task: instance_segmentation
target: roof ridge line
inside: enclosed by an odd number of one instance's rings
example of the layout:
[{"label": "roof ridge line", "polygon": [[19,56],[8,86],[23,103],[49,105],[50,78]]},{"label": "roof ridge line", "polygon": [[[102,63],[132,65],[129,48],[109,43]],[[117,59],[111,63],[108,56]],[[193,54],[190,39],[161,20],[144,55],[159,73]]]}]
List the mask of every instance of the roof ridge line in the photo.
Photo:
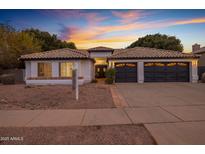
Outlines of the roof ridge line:
[{"label": "roof ridge line", "polygon": [[[73,52],[75,52],[88,57],[88,55],[83,53],[83,52],[77,49],[64,48],[64,49],[68,49],[72,51]],[[63,49],[63,48],[62,47],[62,49]]]}]

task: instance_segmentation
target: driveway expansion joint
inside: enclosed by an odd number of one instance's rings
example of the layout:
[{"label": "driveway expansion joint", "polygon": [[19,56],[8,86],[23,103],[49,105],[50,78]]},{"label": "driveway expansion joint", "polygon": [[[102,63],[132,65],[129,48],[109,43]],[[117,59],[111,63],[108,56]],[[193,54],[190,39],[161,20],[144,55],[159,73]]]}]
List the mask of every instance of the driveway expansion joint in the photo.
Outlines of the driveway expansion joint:
[{"label": "driveway expansion joint", "polygon": [[131,124],[135,124],[134,123],[129,115],[125,109],[124,108],[122,109],[123,111],[126,115],[129,120],[130,120]]},{"label": "driveway expansion joint", "polygon": [[176,115],[170,112],[163,107],[159,106],[159,108],[160,108],[173,116],[183,122],[185,121]]},{"label": "driveway expansion joint", "polygon": [[85,109],[82,119],[80,123],[80,126],[84,125],[83,124],[83,122],[85,118],[86,112],[87,114],[87,109]]},{"label": "driveway expansion joint", "polygon": [[25,124],[25,127],[35,119],[40,116],[44,111],[45,113],[45,110],[41,110],[43,111],[41,112],[35,116],[29,121]]}]

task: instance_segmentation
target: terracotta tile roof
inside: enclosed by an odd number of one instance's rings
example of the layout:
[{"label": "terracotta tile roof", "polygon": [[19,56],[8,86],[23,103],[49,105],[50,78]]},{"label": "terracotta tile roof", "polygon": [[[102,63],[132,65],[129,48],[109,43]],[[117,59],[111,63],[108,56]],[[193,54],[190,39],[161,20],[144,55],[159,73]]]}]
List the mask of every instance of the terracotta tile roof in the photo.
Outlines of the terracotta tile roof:
[{"label": "terracotta tile roof", "polygon": [[114,51],[114,49],[107,47],[99,46],[97,47],[91,48],[86,51],[90,51],[88,52],[96,51]]},{"label": "terracotta tile roof", "polygon": [[89,58],[89,56],[88,52],[84,51],[77,50],[73,49],[65,48],[64,49],[60,49],[48,51],[35,53],[23,55],[18,59],[23,60],[32,60],[49,59],[84,59]]},{"label": "terracotta tile roof", "polygon": [[171,58],[199,58],[199,56],[191,53],[182,53],[178,51],[167,50],[151,48],[143,47],[134,47],[136,48],[121,49],[115,50],[114,53],[112,53],[114,54],[107,58],[110,59],[154,59]]}]

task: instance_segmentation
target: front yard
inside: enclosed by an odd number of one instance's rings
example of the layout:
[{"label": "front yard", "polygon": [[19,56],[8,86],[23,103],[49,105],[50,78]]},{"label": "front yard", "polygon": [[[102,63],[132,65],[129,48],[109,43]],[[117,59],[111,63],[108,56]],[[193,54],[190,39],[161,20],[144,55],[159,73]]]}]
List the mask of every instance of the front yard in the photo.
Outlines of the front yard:
[{"label": "front yard", "polygon": [[[138,144],[156,144],[148,132],[143,125],[113,125],[111,126],[97,126],[75,127],[77,126],[69,127],[34,127],[30,128],[26,127],[22,128],[23,127],[11,128],[0,128],[0,136],[10,137],[10,141],[5,138],[0,141],[0,144],[82,144]],[[17,139],[13,140],[15,136]]]},{"label": "front yard", "polygon": [[48,86],[39,86],[27,87],[23,84],[18,84],[14,85],[0,85],[0,110],[24,110],[30,109],[28,110],[43,109],[89,109],[100,108],[111,108],[115,107],[113,102],[109,87],[104,85],[92,84],[87,84],[80,87],[79,99],[77,102],[75,99],[75,94],[72,90],[71,86],[62,85]]}]

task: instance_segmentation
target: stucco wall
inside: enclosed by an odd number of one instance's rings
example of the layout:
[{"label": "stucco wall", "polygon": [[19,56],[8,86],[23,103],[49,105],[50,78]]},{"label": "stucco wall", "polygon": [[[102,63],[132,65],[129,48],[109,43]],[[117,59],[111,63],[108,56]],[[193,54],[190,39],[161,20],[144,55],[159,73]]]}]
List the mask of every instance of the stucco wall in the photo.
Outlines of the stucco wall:
[{"label": "stucco wall", "polygon": [[203,53],[200,58],[199,60],[199,64],[197,65],[201,66],[205,66],[205,53]]},{"label": "stucco wall", "polygon": [[25,61],[25,75],[24,80],[25,82],[26,78],[30,77],[31,75],[31,62],[29,61]]},{"label": "stucco wall", "polygon": [[78,67],[78,73],[79,77],[83,77],[83,79],[79,79],[79,84],[81,84],[89,82],[93,79],[92,71],[92,67],[93,63],[91,60],[47,60],[49,61],[43,60],[45,61],[26,61],[25,64],[26,67],[25,80],[27,84],[43,85],[48,84],[72,84],[72,80],[66,79],[68,80],[63,79],[53,80],[36,80],[38,79],[33,80],[29,79],[28,81],[28,78],[34,78],[38,77],[38,63],[41,62],[47,62],[52,64],[52,77],[59,77],[59,63],[62,62],[72,62],[74,67],[74,68]]},{"label": "stucco wall", "polygon": [[93,62],[92,61],[84,60],[82,60],[81,63],[81,73],[84,78],[84,82],[89,82],[93,79],[92,75],[92,71],[94,70],[92,70],[93,66],[92,68]]},{"label": "stucco wall", "polygon": [[112,52],[91,52],[90,55],[91,58],[105,58],[109,56],[111,56]]}]

